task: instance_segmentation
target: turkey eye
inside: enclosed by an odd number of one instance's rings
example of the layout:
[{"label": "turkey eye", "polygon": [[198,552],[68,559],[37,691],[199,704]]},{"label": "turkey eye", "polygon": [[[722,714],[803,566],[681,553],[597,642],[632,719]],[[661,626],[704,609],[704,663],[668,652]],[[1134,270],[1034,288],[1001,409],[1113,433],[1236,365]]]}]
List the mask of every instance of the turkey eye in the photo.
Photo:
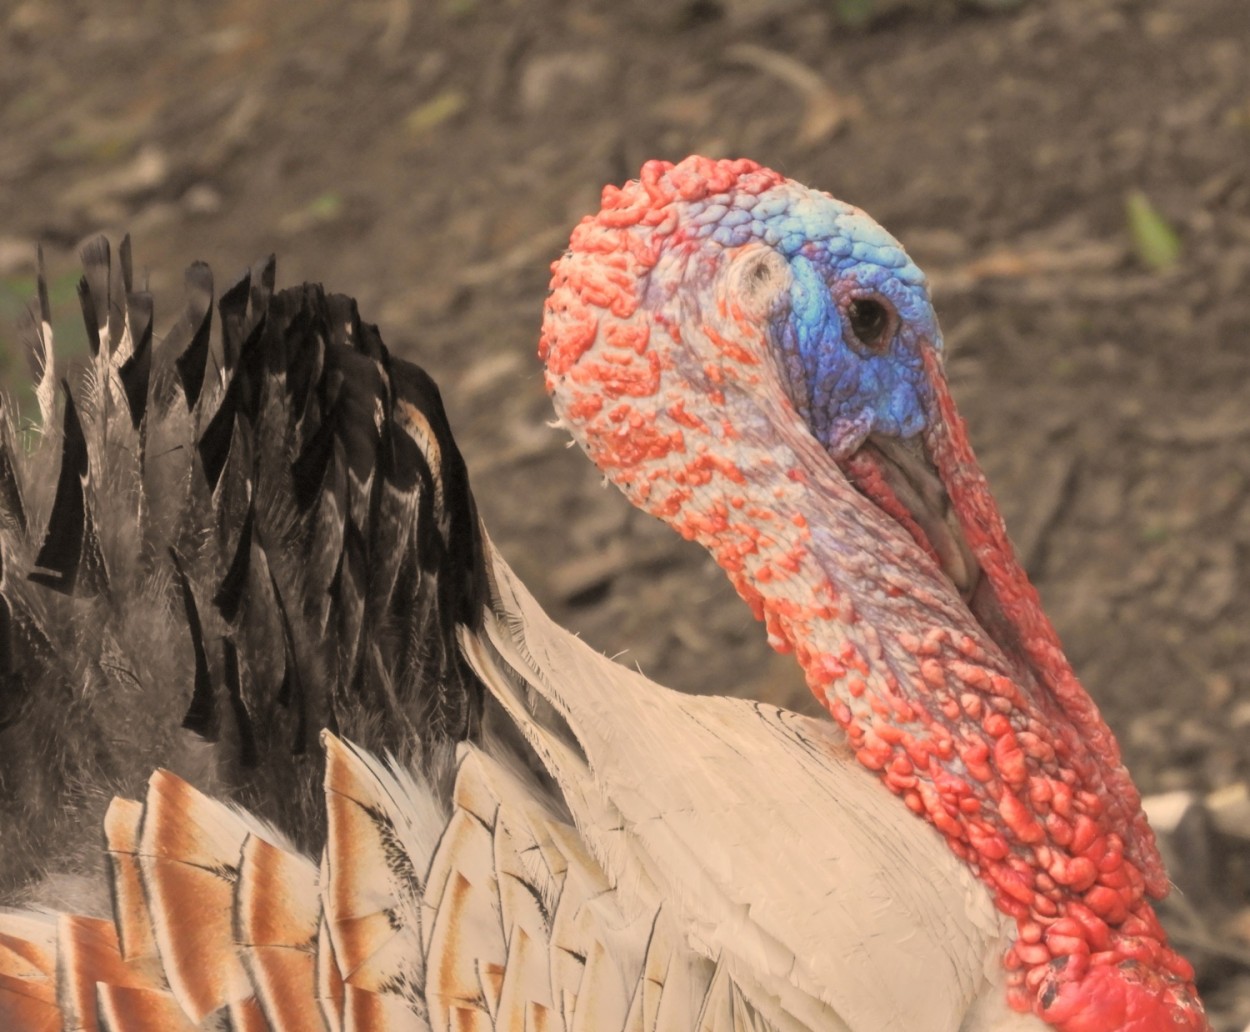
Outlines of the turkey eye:
[{"label": "turkey eye", "polygon": [[869,351],[883,351],[888,341],[884,338],[891,322],[890,313],[884,304],[874,298],[860,298],[852,301],[847,310],[847,314],[851,329],[858,342]]}]

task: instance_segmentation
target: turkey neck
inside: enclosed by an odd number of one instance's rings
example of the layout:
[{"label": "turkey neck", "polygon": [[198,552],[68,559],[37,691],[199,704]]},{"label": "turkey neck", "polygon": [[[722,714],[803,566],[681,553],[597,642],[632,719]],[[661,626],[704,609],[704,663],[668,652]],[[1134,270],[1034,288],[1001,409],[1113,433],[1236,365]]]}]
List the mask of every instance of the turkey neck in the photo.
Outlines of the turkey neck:
[{"label": "turkey neck", "polygon": [[[1193,1029],[1204,1027],[1190,968],[1170,947],[1147,898],[1167,889],[1161,863],[1113,738],[1076,678],[1009,543],[948,392],[940,363],[940,336],[919,271],[862,215],[747,163],[692,158],[678,166],[649,162],[637,182],[604,190],[603,211],[582,221],[554,269],[540,349],[557,411],[585,450],[635,504],[707,547],[766,626],[772,646],[795,653],[812,691],[843,731],[858,761],[944,837],[948,847],[980,877],[1000,911],[1016,920],[1018,936],[1005,957],[1008,1001],[1068,1032],[1124,1027]],[[845,364],[851,305],[863,290],[880,290],[899,320],[890,368]],[[856,337],[861,350],[881,339]]]}]

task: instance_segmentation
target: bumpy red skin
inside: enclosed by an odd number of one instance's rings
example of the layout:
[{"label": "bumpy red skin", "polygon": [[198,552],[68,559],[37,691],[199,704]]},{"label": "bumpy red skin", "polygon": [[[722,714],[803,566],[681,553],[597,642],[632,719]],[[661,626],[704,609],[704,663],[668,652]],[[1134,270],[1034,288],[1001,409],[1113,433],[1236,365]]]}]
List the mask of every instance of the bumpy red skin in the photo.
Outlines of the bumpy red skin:
[{"label": "bumpy red skin", "polygon": [[[1168,947],[1148,897],[1166,893],[1166,876],[1114,738],[1076,678],[1011,548],[943,379],[940,357],[930,345],[922,355],[931,390],[927,441],[1012,641],[1000,647],[972,617],[922,547],[882,510],[907,519],[883,483],[870,490],[876,508],[856,492],[803,425],[778,383],[766,328],[724,291],[694,307],[673,302],[679,291],[704,289],[736,249],[709,247],[683,219],[712,205],[749,208],[763,195],[818,196],[755,163],[691,158],[678,165],[649,161],[637,182],[604,190],[602,210],[578,225],[567,255],[555,264],[540,351],[558,411],[593,459],[633,501],[708,548],[761,619],[775,648],[795,651],[812,689],[845,732],[860,761],[944,835],[951,849],[975,869],[1001,910],[1016,920],[1018,936],[1005,958],[1010,1003],[1066,1032],[1199,1032],[1208,1028],[1187,962]],[[860,463],[861,488],[874,471]]]}]

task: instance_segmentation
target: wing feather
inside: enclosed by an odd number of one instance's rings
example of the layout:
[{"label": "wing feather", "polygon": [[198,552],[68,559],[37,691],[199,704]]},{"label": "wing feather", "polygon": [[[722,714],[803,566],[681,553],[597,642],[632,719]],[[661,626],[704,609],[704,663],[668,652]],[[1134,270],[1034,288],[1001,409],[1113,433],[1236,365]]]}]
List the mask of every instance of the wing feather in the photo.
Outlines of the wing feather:
[{"label": "wing feather", "polygon": [[0,910],[0,1028],[28,1030],[32,1032],[60,1032],[62,1025],[56,990],[56,951],[57,917],[47,913]]},{"label": "wing feather", "polygon": [[255,835],[288,850],[294,850],[280,833],[254,818],[205,796],[167,771],[157,771],[149,781],[139,846],[139,862],[156,944],[171,991],[195,1023],[226,1006],[239,1005],[239,1020],[251,1022],[251,1008],[244,1006],[253,996],[253,987],[235,941],[233,922],[235,891],[239,876],[239,858],[248,835]]},{"label": "wing feather", "polygon": [[16,977],[0,972],[0,1016],[5,1028],[20,1029],[24,1032],[63,1032],[61,1012],[57,1004],[55,984]]},{"label": "wing feather", "polygon": [[105,1032],[197,1032],[200,1028],[188,1018],[171,993],[165,991],[103,983],[97,983],[95,987],[97,1012],[101,1029]]},{"label": "wing feather", "polygon": [[100,1027],[97,1013],[96,984],[101,983],[127,988],[144,989],[157,988],[148,977],[126,963],[121,956],[115,927],[111,921],[75,915],[61,914],[57,923],[57,946],[56,995],[66,1032],[95,1032]]},{"label": "wing feather", "polygon": [[[425,983],[426,973],[421,944],[422,877],[442,818],[427,784],[382,763],[327,733],[322,736],[327,755],[326,773],[327,837],[323,899],[335,960],[345,986],[344,1023],[350,1028],[358,1009],[367,1006],[390,1021],[403,1012],[408,1022],[426,1023]],[[357,997],[360,990],[389,998],[365,1002]]]},{"label": "wing feather", "polygon": [[140,826],[144,806],[136,800],[115,797],[106,812],[104,828],[114,917],[122,956],[129,964],[147,967],[155,977],[161,970],[145,893],[142,883],[138,858]]},{"label": "wing feather", "polygon": [[[329,1032],[342,1032],[344,1026],[345,988],[329,928],[328,920],[323,912],[318,927],[316,954],[316,999],[323,1020]],[[320,879],[322,886],[328,882],[328,873],[323,862]]]},{"label": "wing feather", "polygon": [[282,849],[255,835],[249,835],[242,846],[235,898],[235,936],[259,1004],[273,1032],[291,1032],[325,1028],[316,1000],[316,945],[320,907],[316,865],[306,857]]}]

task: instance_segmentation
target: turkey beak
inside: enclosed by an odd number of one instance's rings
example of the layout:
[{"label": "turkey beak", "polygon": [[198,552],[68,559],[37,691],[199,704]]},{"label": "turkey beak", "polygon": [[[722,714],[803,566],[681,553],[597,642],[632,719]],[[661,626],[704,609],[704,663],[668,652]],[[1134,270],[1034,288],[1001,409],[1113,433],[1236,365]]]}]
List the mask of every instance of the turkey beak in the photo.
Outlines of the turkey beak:
[{"label": "turkey beak", "polygon": [[906,439],[873,434],[869,436],[861,451],[861,456],[871,462],[893,499],[908,518],[904,524],[921,547],[930,554],[957,589],[965,602],[970,602],[981,580],[981,568],[968,542],[932,455],[922,435]]}]

